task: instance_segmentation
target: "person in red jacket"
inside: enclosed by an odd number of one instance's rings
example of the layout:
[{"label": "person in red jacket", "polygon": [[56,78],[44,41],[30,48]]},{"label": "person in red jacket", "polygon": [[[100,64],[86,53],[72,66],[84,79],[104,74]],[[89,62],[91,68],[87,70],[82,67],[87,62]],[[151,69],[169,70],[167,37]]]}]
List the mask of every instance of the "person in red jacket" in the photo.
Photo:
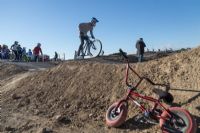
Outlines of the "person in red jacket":
[{"label": "person in red jacket", "polygon": [[35,58],[34,57],[35,62],[38,62],[39,60],[39,54],[40,52],[42,56],[43,55],[41,47],[41,44],[39,42],[36,47],[33,49],[33,53]]}]

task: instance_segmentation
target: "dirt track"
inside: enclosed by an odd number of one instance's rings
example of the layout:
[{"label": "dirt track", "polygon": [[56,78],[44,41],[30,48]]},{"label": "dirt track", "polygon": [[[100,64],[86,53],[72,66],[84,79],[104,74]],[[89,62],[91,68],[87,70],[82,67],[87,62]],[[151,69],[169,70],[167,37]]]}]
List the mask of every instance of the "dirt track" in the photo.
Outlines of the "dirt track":
[{"label": "dirt track", "polygon": [[[24,133],[42,133],[42,130],[51,130],[58,133],[75,132],[111,132],[130,132],[137,133],[157,132],[161,132],[158,125],[140,123],[135,121],[136,110],[132,107],[129,108],[129,114],[126,122],[119,128],[110,128],[105,125],[105,112],[110,105],[118,99],[122,97],[125,91],[124,76],[124,64],[115,62],[121,58],[117,56],[115,57],[109,57],[101,59],[97,59],[81,61],[70,61],[62,63],[54,67],[43,70],[38,70],[30,71],[29,66],[21,67],[11,64],[0,63],[0,74],[1,106],[1,116],[0,131],[5,133],[9,132]],[[200,129],[200,70],[200,47],[189,51],[176,54],[162,58],[144,62],[145,63],[132,63],[131,66],[143,76],[146,76],[155,82],[160,83],[170,83],[171,87],[170,91],[175,97],[174,105],[179,106],[189,110],[195,117],[197,121]],[[138,91],[142,92],[147,95],[152,95],[156,97],[152,90],[153,87],[144,83],[144,87],[140,87]],[[134,74],[131,81],[132,82],[137,80]],[[134,57],[132,61],[134,62]]]}]

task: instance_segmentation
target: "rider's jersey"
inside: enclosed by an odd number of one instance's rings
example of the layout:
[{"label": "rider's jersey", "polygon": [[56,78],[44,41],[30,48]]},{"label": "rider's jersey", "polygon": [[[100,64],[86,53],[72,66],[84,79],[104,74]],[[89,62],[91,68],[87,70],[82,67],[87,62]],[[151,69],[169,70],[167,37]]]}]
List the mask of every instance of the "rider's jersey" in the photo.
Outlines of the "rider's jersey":
[{"label": "rider's jersey", "polygon": [[91,22],[87,23],[83,23],[79,24],[79,29],[80,33],[84,35],[85,36],[86,36],[88,31],[92,31],[94,26],[93,26]]}]

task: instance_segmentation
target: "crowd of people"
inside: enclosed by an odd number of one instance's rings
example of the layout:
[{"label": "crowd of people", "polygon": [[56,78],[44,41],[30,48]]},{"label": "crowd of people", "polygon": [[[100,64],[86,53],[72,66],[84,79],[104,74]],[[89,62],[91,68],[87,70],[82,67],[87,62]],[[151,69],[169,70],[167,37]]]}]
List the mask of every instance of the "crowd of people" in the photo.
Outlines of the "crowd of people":
[{"label": "crowd of people", "polygon": [[39,56],[40,54],[43,55],[41,47],[41,44],[39,43],[35,46],[33,50],[29,49],[27,52],[25,47],[21,47],[21,46],[18,41],[15,41],[14,44],[12,44],[10,48],[6,45],[4,45],[6,44],[0,45],[0,59],[9,59],[15,61],[33,61],[38,62],[39,60]]}]

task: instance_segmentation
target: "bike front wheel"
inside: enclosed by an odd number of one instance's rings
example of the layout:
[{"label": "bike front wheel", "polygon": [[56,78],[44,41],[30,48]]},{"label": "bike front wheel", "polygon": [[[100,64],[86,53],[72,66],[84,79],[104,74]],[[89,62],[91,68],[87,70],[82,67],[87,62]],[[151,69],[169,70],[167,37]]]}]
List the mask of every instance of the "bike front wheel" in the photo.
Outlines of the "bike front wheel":
[{"label": "bike front wheel", "polygon": [[93,56],[94,57],[98,57],[100,54],[102,50],[102,44],[100,40],[96,39],[93,41],[92,42],[92,43],[90,47],[90,51]]},{"label": "bike front wheel", "polygon": [[160,119],[160,124],[163,133],[179,133],[177,132],[184,133],[196,133],[197,126],[196,123],[195,119],[193,118],[187,110],[177,107],[173,107],[169,108],[169,109],[171,117],[167,112],[168,111],[164,111],[161,116],[166,119]]},{"label": "bike front wheel", "polygon": [[116,110],[116,108],[118,104],[118,102],[117,102],[113,104],[108,108],[108,109],[106,113],[106,124],[110,127],[118,127],[123,124],[126,119],[128,111],[128,104],[126,102],[122,102]]}]

